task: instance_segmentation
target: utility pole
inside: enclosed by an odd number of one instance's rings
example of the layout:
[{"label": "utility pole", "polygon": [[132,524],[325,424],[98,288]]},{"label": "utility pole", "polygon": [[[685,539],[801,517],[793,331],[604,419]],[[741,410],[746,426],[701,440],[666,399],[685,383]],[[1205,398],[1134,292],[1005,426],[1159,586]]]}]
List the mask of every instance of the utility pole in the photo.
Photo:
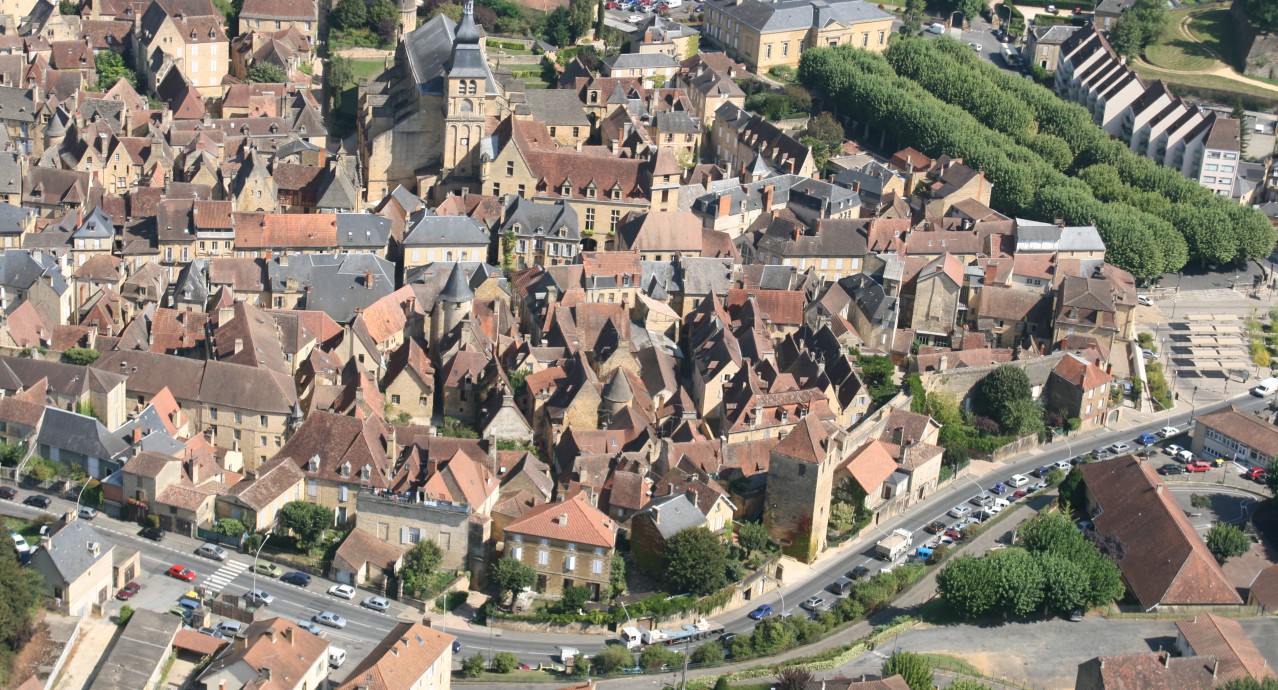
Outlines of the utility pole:
[{"label": "utility pole", "polygon": [[686,690],[686,676],[689,664],[691,636],[689,636],[685,641],[685,651],[683,663],[682,677],[680,685],[681,690]]}]

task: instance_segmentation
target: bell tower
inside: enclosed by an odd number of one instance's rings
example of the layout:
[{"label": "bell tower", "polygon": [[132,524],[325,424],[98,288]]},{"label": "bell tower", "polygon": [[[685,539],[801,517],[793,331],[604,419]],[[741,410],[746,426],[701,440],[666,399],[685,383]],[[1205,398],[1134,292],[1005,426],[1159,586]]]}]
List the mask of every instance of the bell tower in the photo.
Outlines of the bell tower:
[{"label": "bell tower", "polygon": [[443,159],[444,176],[462,179],[477,178],[479,173],[479,144],[484,132],[491,77],[484,54],[480,32],[474,20],[474,0],[465,0],[461,21],[457,24],[452,55],[448,66]]},{"label": "bell tower", "polygon": [[417,13],[416,0],[397,0],[397,7],[399,14],[399,34],[400,40],[406,34],[414,30],[417,25]]}]

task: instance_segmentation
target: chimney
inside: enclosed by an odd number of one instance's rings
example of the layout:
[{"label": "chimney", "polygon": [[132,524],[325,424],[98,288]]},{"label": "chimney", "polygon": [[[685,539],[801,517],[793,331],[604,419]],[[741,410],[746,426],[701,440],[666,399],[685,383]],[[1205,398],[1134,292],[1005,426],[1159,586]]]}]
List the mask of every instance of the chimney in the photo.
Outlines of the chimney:
[{"label": "chimney", "polygon": [[367,289],[372,289],[373,285],[373,273],[370,271],[365,271],[364,276],[364,284]]},{"label": "chimney", "polygon": [[288,254],[280,254],[278,257],[278,261],[280,266],[284,267],[288,266]]},{"label": "chimney", "polygon": [[1213,679],[1217,678],[1219,663],[1219,659],[1213,659],[1212,671],[1212,675]]},{"label": "chimney", "polygon": [[1162,661],[1165,668],[1169,668],[1171,655],[1170,652],[1162,652]]},{"label": "chimney", "polygon": [[763,207],[765,210],[771,208],[773,204],[775,188],[774,185],[768,185],[763,188],[762,193]]},{"label": "chimney", "polygon": [[942,355],[939,360],[938,369],[939,372],[944,372],[948,370],[948,355]]},{"label": "chimney", "polygon": [[132,432],[132,443],[136,444],[142,440],[143,433],[141,428],[135,427]]},{"label": "chimney", "polygon": [[285,641],[287,641],[290,646],[294,644],[294,629],[292,625],[289,625],[284,629],[283,634]]},{"label": "chimney", "polygon": [[556,520],[556,524],[560,526],[566,526],[568,523],[568,514],[565,512],[560,514]]},{"label": "chimney", "polygon": [[1164,489],[1164,484],[1160,483],[1156,485],[1156,494],[1160,494],[1162,493]]},{"label": "chimney", "polygon": [[263,667],[259,670],[260,678],[264,681],[270,682],[272,676],[270,667]]},{"label": "chimney", "polygon": [[726,194],[719,197],[719,201],[718,216],[723,217],[731,214],[731,196]]},{"label": "chimney", "polygon": [[233,354],[239,354],[243,349],[244,343],[242,338],[235,338],[234,343]]},{"label": "chimney", "polygon": [[853,184],[852,191],[855,193],[859,193],[860,189],[860,185],[859,181],[854,181]]}]

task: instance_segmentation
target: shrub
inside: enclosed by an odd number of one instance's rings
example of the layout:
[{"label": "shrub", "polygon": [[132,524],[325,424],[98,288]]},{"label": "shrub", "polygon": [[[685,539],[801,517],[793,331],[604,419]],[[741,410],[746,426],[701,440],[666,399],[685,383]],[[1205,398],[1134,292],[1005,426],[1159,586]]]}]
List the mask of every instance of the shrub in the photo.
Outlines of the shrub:
[{"label": "shrub", "polygon": [[512,652],[506,651],[496,653],[493,658],[491,666],[495,672],[505,674],[515,670],[519,663],[517,656]]},{"label": "shrub", "polygon": [[482,653],[478,653],[466,659],[462,662],[462,673],[465,678],[477,678],[481,676],[485,670],[486,666],[486,661]]},{"label": "shrub", "polygon": [[134,609],[129,604],[124,604],[117,615],[117,626],[124,627],[128,623],[134,613]]}]

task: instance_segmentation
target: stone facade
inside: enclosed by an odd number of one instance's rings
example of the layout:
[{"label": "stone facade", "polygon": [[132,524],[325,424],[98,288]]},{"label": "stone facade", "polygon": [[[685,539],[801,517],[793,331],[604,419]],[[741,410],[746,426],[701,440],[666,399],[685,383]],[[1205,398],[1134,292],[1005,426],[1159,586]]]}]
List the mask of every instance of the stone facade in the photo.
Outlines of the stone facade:
[{"label": "stone facade", "polygon": [[482,571],[489,537],[490,520],[485,516],[475,515],[468,507],[436,501],[412,502],[360,492],[355,499],[359,516],[355,527],[382,541],[406,550],[422,539],[433,541],[439,546],[443,556],[440,567],[446,570],[460,569],[478,573]]}]

